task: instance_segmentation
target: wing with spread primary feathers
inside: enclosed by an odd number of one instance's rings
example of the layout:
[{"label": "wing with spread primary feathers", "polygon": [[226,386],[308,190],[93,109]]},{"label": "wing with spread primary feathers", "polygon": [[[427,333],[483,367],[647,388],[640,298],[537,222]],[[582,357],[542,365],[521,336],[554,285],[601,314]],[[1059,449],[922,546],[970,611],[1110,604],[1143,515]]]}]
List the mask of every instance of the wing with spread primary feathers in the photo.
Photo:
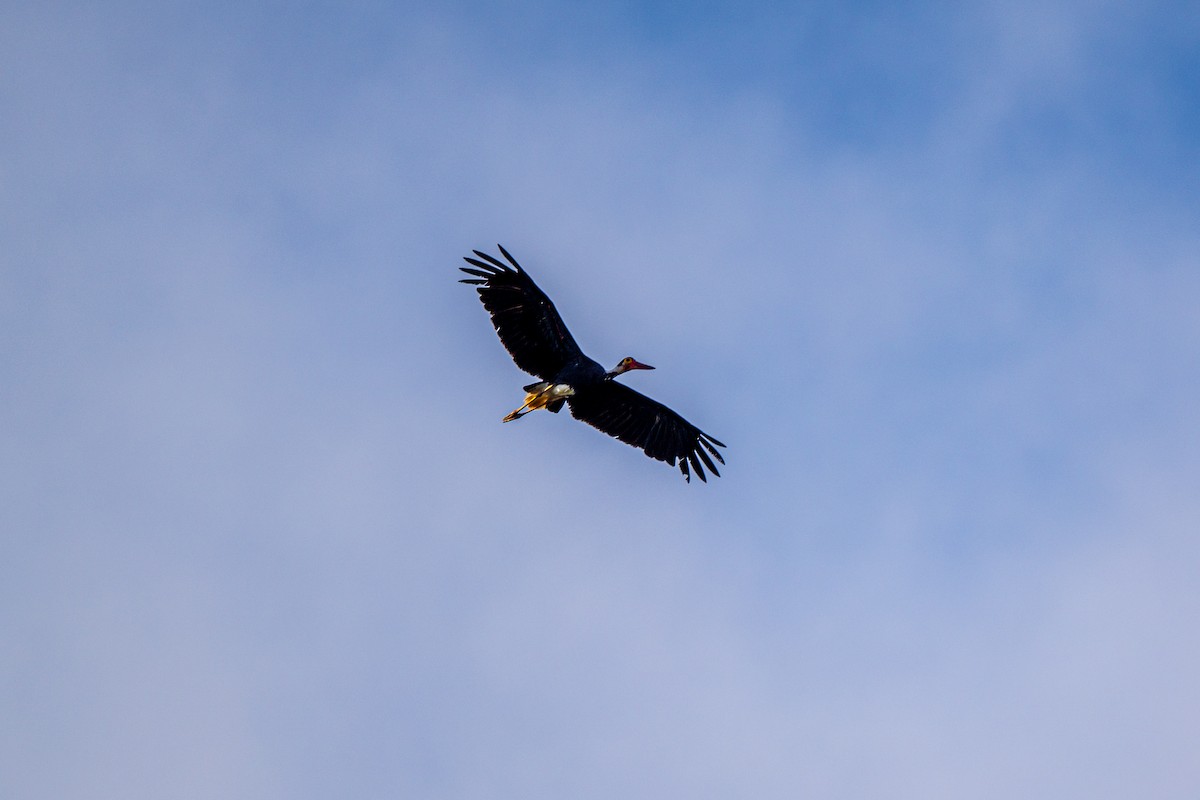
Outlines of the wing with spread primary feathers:
[{"label": "wing with spread primary feathers", "polygon": [[605,433],[644,451],[647,456],[679,467],[686,480],[690,481],[690,474],[693,470],[701,480],[706,482],[704,466],[715,475],[720,475],[713,461],[725,462],[716,448],[726,446],[702,431],[665,406],[620,383],[606,381],[567,399],[572,415]]},{"label": "wing with spread primary feathers", "polygon": [[493,257],[478,250],[473,251],[478,258],[463,258],[471,267],[459,268],[464,272],[475,277],[459,281],[477,286],[477,290],[501,341],[519,368],[544,380],[551,380],[562,367],[582,353],[551,301],[505,249],[498,245],[500,252],[510,264],[505,264]]}]

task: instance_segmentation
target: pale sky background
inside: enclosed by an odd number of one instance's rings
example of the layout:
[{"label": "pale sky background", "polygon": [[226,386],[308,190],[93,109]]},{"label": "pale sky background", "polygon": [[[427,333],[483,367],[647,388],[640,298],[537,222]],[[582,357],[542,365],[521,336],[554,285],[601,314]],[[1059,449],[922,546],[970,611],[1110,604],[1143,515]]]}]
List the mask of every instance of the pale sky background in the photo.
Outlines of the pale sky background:
[{"label": "pale sky background", "polygon": [[[1200,797],[1200,13],[1196,2],[786,3],[546,3],[8,3],[0,13],[0,795],[8,800],[231,798],[587,799],[591,798],[1186,799]],[[500,425],[528,380],[504,354],[473,292],[455,282],[464,253],[506,245],[554,299],[584,350],[608,366],[627,354],[659,367],[626,379],[729,444],[723,477],[700,485],[561,414]]]}]

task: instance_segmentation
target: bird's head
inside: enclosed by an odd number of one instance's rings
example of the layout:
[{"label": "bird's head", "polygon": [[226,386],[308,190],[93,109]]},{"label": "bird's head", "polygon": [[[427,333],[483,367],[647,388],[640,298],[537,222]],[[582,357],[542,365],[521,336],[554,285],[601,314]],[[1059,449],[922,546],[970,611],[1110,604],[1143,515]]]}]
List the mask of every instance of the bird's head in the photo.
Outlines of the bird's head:
[{"label": "bird's head", "polygon": [[608,373],[608,377],[614,377],[630,370],[651,370],[656,369],[652,366],[641,363],[630,357],[625,357]]}]

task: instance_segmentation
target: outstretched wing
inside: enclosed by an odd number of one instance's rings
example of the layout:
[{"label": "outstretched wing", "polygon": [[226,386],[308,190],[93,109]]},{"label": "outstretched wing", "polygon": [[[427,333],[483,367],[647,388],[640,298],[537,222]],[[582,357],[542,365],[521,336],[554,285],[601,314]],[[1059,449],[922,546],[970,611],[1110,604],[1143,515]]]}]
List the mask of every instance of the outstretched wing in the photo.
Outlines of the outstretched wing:
[{"label": "outstretched wing", "polygon": [[501,341],[519,368],[544,380],[552,380],[562,367],[582,353],[551,301],[505,249],[498,245],[500,251],[511,267],[478,250],[473,251],[478,258],[464,257],[465,261],[473,266],[460,268],[463,272],[476,277],[460,280],[461,283],[475,285]]},{"label": "outstretched wing", "polygon": [[569,398],[568,402],[573,416],[605,433],[644,451],[647,456],[679,467],[686,480],[690,481],[690,472],[694,471],[701,480],[706,482],[705,466],[716,476],[720,474],[712,460],[725,463],[715,446],[726,447],[723,443],[706,434],[670,409],[624,385],[610,380],[590,387]]}]

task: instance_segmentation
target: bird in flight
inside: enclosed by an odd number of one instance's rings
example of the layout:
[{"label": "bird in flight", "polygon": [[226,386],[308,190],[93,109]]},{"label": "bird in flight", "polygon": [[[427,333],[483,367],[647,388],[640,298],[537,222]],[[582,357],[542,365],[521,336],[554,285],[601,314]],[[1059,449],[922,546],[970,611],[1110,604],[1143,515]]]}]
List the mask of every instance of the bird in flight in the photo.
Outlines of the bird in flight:
[{"label": "bird in flight", "polygon": [[688,483],[692,472],[706,482],[705,467],[715,475],[720,474],[712,459],[725,464],[717,448],[725,445],[682,418],[679,414],[613,379],[628,371],[655,369],[628,356],[609,371],[583,353],[561,319],[552,302],[505,249],[497,245],[507,264],[476,249],[474,257],[463,257],[470,267],[459,267],[471,277],[459,282],[474,285],[501,341],[519,368],[541,380],[523,387],[527,395],[523,404],[502,419],[507,423],[541,407],[557,414],[566,402],[573,416],[606,434],[642,450],[648,457],[678,466]]}]

